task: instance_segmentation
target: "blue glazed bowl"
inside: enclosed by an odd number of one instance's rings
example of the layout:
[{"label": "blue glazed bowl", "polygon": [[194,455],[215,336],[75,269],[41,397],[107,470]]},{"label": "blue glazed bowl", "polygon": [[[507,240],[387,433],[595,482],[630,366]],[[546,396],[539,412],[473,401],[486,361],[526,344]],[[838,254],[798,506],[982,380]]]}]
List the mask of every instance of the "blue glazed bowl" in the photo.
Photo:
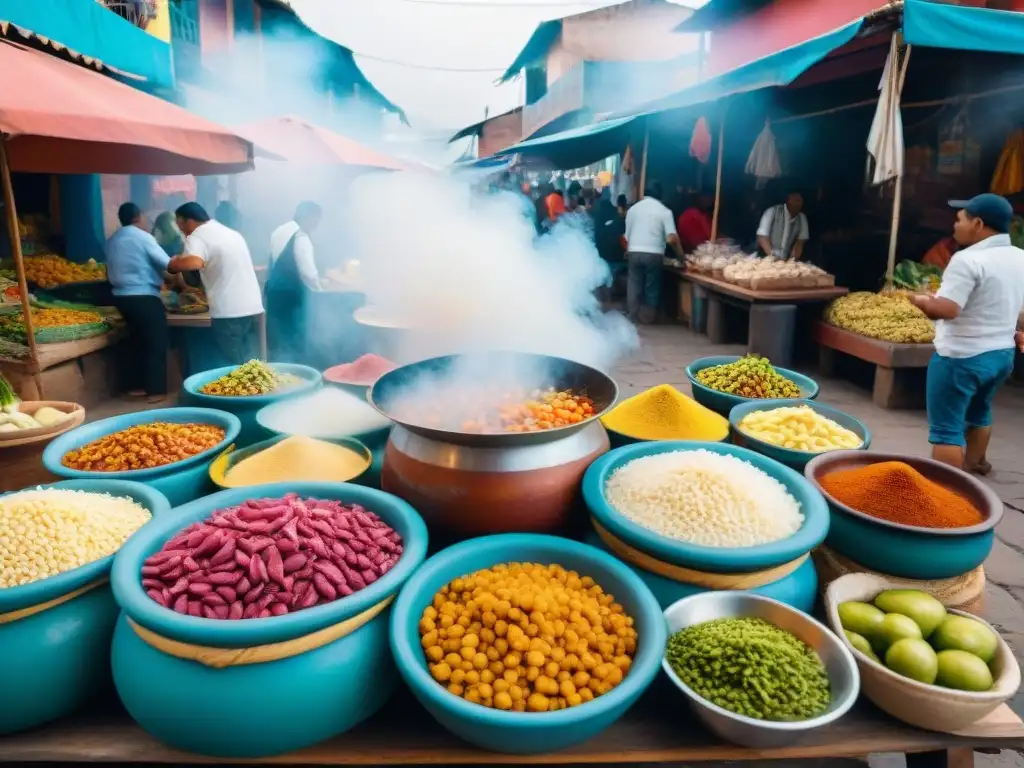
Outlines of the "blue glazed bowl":
[{"label": "blue glazed bowl", "polygon": [[[999,497],[982,481],[964,472],[930,459],[905,455],[857,451],[841,451],[824,454],[812,460],[805,469],[805,475],[821,492],[831,510],[831,524],[826,542],[830,548],[861,565],[883,574],[904,578],[926,580],[950,578],[972,571],[986,560],[994,544],[994,528],[1002,518],[1004,507]],[[964,528],[940,529],[904,525],[873,517],[852,508],[829,495],[820,485],[821,478],[832,472],[853,469],[886,461],[898,461],[909,465],[929,479],[959,494],[979,510],[985,518],[981,524]]]},{"label": "blue glazed bowl", "polygon": [[799,471],[803,471],[808,462],[822,454],[791,449],[774,445],[754,437],[742,431],[739,426],[742,419],[750,413],[784,407],[808,406],[818,413],[857,434],[862,441],[861,447],[855,450],[868,450],[871,442],[871,433],[861,421],[843,412],[812,400],[804,399],[783,400],[746,402],[734,407],[729,415],[729,421],[734,433],[734,442],[738,445],[742,445]]},{"label": "blue glazed bowl", "polygon": [[[716,391],[698,382],[696,376],[703,369],[736,362],[741,356],[714,356],[697,359],[686,368],[686,374],[691,386],[694,399],[699,403],[727,417],[734,406],[747,402],[766,403],[774,401],[763,399],[753,399]],[[815,399],[819,392],[819,386],[813,379],[791,370],[775,366],[777,372],[795,383],[800,389],[801,399]]]},{"label": "blue glazed bowl", "polygon": [[[229,447],[211,463],[209,471],[210,479],[220,489],[254,487],[251,485],[231,484],[228,474],[237,464],[289,438],[281,435],[239,450]],[[362,467],[357,474],[346,479],[339,477],[334,478],[335,482],[366,484],[360,481],[372,465],[373,457],[368,447],[357,440],[344,438],[329,440],[317,438],[323,442],[330,443],[347,448],[362,459]],[[265,485],[265,481],[254,485]]]},{"label": "blue glazed bowl", "polygon": [[[588,468],[583,480],[583,496],[590,514],[602,527],[624,543],[665,562],[702,571],[724,573],[742,573],[779,566],[809,552],[824,540],[829,528],[828,508],[820,492],[797,472],[773,460],[745,448],[728,444],[687,441],[666,441],[638,444],[613,450],[598,459]],[[616,469],[635,459],[669,452],[703,450],[742,459],[780,482],[799,504],[804,515],[804,524],[793,536],[771,543],[739,548],[721,548],[693,544],[668,538],[637,524],[615,510],[606,502],[604,490],[608,479]]]},{"label": "blue glazed bowl", "polygon": [[[0,697],[0,736],[35,727],[68,715],[110,687],[109,648],[118,612],[109,584],[103,584],[61,604],[19,620],[0,624],[0,678],[3,682]],[[34,583],[0,590],[0,615],[51,601],[108,576],[114,557],[110,556],[75,569]],[[159,492],[140,483],[118,480],[67,480],[40,487],[96,492],[130,497],[149,510],[155,517],[164,515],[171,509],[167,499]]]},{"label": "blue glazed bowl", "polygon": [[[407,503],[389,494],[356,485],[337,483],[279,483],[222,491],[179,508],[127,544],[116,557],[111,580],[115,599],[123,611],[113,639],[111,659],[115,686],[129,714],[152,736],[176,748],[217,757],[256,758],[297,750],[343,733],[374,714],[391,696],[399,680],[387,643],[389,608],[351,634],[322,647],[284,660],[218,669],[165,654],[143,641],[127,622],[128,618],[163,637],[187,643],[224,648],[242,648],[286,641],[338,624],[395,595],[425,557],[428,531],[420,516]],[[403,537],[404,551],[398,563],[376,582],[346,598],[281,617],[228,621],[183,616],[158,605],[145,594],[141,585],[141,563],[184,527],[209,517],[214,511],[254,498],[283,496],[288,492],[360,505],[376,514]]]},{"label": "blue glazed bowl", "polygon": [[[44,466],[53,474],[72,479],[129,480],[146,484],[162,493],[173,506],[182,505],[215,489],[208,476],[209,466],[216,456],[236,440],[240,427],[238,418],[226,412],[203,408],[183,408],[179,407],[136,412],[85,424],[58,437],[45,448],[42,458]],[[200,423],[222,427],[226,433],[224,439],[215,446],[187,459],[163,466],[146,469],[112,472],[80,471],[66,467],[60,462],[66,453],[105,436],[134,426],[158,421],[176,423]]]},{"label": "blue glazed bowl", "polygon": [[294,375],[302,381],[279,392],[250,396],[220,396],[203,394],[199,391],[203,386],[235,370],[239,366],[228,366],[205,371],[189,376],[183,383],[184,400],[191,405],[224,410],[240,418],[241,426],[237,441],[238,447],[245,447],[271,436],[258,424],[256,415],[261,408],[281,400],[308,393],[320,387],[322,379],[320,372],[312,367],[297,364],[269,363],[276,372]]},{"label": "blue glazed bowl", "polygon": [[[774,582],[752,589],[743,591],[777,600],[806,613],[812,613],[817,597],[818,579],[816,569],[812,559],[808,558],[794,572]],[[654,595],[663,609],[684,598],[711,590],[706,588],[673,580],[630,564],[626,563],[644,582]],[[590,531],[584,537],[586,542],[616,556],[594,531]]]},{"label": "blue glazed bowl", "polygon": [[[469,540],[445,549],[433,557],[411,578],[397,600],[391,616],[391,645],[400,673],[418,700],[441,725],[462,739],[487,750],[515,754],[540,754],[568,748],[595,736],[620,718],[648,687],[657,673],[667,638],[666,625],[656,599],[632,571],[610,555],[580,543],[556,537],[536,534],[503,534]],[[418,630],[420,616],[440,588],[456,577],[508,561],[554,563],[593,578],[606,592],[611,593],[635,621],[639,643],[631,669],[621,684],[591,702],[556,712],[536,713],[503,711],[474,704],[452,694],[431,677],[425,661]]]}]

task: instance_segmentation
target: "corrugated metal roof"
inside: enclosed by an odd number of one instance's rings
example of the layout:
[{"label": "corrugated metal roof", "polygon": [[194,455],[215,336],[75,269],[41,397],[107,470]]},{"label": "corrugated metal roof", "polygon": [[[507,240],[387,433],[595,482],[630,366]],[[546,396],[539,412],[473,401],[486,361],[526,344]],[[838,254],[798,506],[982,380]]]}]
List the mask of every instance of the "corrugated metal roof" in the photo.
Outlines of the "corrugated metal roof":
[{"label": "corrugated metal roof", "polygon": [[482,120],[461,129],[447,140],[448,144],[463,138],[480,135],[485,125],[490,121],[522,111],[523,107],[520,106],[500,114],[489,116]]}]

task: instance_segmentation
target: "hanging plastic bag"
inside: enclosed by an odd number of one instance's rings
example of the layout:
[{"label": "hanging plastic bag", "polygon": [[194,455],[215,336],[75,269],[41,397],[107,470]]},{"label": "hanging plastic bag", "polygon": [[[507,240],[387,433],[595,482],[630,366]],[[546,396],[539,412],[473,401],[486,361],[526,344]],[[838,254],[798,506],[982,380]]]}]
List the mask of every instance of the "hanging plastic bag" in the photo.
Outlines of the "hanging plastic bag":
[{"label": "hanging plastic bag", "polygon": [[756,177],[757,181],[757,188],[761,188],[770,180],[781,176],[782,172],[774,135],[770,127],[770,123],[766,121],[765,126],[755,142],[745,167],[745,172]]},{"label": "hanging plastic bag", "polygon": [[710,157],[712,146],[712,139],[705,117],[700,117],[694,127],[689,148],[689,155],[703,164],[707,163]]}]

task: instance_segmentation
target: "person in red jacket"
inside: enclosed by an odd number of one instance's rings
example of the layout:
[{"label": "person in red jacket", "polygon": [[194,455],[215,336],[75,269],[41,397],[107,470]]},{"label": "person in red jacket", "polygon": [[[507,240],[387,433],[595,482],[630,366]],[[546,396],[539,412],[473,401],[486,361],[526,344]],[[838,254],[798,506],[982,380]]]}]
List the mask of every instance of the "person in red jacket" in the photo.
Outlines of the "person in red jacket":
[{"label": "person in red jacket", "polygon": [[688,253],[692,252],[700,245],[710,240],[712,227],[712,214],[714,206],[713,198],[709,195],[701,193],[697,196],[694,204],[680,214],[677,221],[677,231],[683,250]]}]

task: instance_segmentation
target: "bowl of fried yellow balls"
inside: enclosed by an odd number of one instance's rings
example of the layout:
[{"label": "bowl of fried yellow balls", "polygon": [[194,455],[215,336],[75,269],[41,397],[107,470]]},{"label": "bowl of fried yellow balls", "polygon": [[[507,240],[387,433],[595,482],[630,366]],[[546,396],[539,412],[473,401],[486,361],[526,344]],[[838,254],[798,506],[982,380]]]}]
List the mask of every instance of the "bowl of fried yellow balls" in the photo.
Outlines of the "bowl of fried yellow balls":
[{"label": "bowl of fried yellow balls", "polygon": [[620,718],[648,687],[657,674],[668,634],[658,601],[637,575],[615,558],[591,546],[561,538],[535,534],[503,534],[470,540],[447,548],[428,560],[408,581],[395,604],[391,618],[390,642],[399,670],[413,694],[438,723],[462,739],[486,750],[512,754],[540,754],[568,748],[595,736]]},{"label": "bowl of fried yellow balls", "polygon": [[805,399],[789,399],[766,402],[753,401],[734,406],[728,415],[734,442],[747,447],[795,469],[802,471],[809,461],[823,453],[840,450],[868,450],[872,436],[864,423],[848,414],[813,400]]}]

